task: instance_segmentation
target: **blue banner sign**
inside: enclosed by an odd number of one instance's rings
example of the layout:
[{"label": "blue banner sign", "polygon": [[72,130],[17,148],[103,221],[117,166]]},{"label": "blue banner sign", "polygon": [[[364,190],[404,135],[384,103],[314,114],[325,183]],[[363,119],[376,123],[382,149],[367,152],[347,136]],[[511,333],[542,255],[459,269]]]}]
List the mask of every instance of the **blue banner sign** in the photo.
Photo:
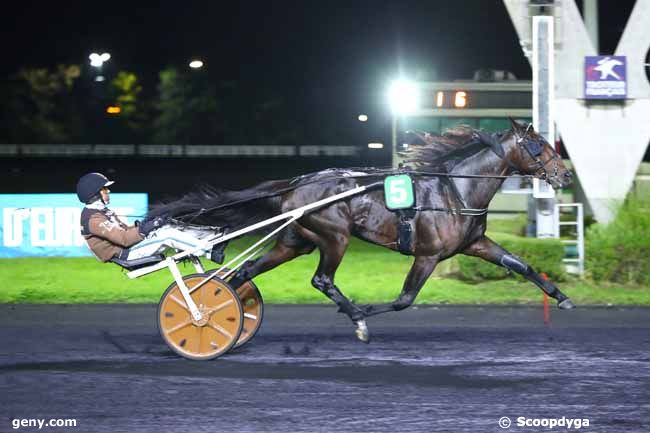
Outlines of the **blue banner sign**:
[{"label": "blue banner sign", "polygon": [[625,99],[627,96],[626,73],[626,56],[585,56],[585,99]]},{"label": "blue banner sign", "polygon": [[[83,207],[75,194],[0,194],[0,258],[39,256],[88,256],[92,255],[80,233],[80,215]],[[116,212],[124,222],[129,225],[146,214],[148,205],[148,195],[144,193],[115,193],[110,196],[110,208]]]}]

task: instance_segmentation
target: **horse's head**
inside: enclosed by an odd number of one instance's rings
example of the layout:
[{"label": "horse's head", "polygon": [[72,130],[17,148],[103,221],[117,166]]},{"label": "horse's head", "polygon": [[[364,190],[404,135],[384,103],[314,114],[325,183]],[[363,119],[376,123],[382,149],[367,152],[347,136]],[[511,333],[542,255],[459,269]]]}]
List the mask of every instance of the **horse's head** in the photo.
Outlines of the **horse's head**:
[{"label": "horse's head", "polygon": [[521,124],[510,118],[512,126],[512,138],[513,144],[510,145],[510,149],[507,156],[511,165],[523,174],[528,174],[548,182],[556,189],[569,185],[572,181],[572,176],[571,172],[564,164],[560,156],[546,140],[533,129],[532,124],[526,125]]}]

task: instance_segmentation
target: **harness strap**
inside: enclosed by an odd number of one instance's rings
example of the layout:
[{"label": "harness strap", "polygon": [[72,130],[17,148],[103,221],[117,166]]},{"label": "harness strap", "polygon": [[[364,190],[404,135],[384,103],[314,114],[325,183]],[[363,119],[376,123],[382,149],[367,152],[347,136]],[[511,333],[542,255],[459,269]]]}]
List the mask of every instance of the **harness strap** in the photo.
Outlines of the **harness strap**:
[{"label": "harness strap", "polygon": [[416,213],[416,209],[410,208],[408,209],[401,209],[396,212],[399,217],[397,228],[398,228],[397,246],[400,253],[406,255],[412,255],[413,232],[412,221]]}]

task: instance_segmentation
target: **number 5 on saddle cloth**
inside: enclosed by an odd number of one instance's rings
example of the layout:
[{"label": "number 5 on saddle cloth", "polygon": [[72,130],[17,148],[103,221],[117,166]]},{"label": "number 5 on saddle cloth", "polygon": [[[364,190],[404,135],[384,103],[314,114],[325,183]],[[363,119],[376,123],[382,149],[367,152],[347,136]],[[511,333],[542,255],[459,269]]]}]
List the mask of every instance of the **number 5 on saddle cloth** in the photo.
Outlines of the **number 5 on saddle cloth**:
[{"label": "number 5 on saddle cloth", "polygon": [[413,230],[411,222],[416,212],[414,208],[415,204],[415,196],[412,178],[404,173],[399,175],[387,176],[384,181],[384,188],[386,207],[390,210],[396,212],[399,218],[398,225],[398,235],[397,244],[399,252],[406,255],[412,254],[412,236]]}]

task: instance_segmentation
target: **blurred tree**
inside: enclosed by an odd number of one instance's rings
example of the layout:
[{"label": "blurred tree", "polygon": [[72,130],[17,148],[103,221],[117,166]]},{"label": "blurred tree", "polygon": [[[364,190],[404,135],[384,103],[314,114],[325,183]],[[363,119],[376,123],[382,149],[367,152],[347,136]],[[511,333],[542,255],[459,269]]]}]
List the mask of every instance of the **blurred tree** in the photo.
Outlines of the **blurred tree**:
[{"label": "blurred tree", "polygon": [[137,141],[143,138],[147,128],[148,122],[148,113],[146,103],[141,97],[143,89],[135,73],[127,71],[119,71],[111,81],[109,92],[109,98],[110,104],[120,108],[119,114],[113,116],[115,121],[119,123],[119,132],[116,138],[123,143]]},{"label": "blurred tree", "polygon": [[160,72],[159,93],[156,105],[157,113],[154,124],[153,140],[158,143],[167,144],[201,144],[221,143],[223,139],[223,122],[215,86],[211,84],[206,75],[200,71],[179,72],[175,67],[169,67]]},{"label": "blurred tree", "polygon": [[156,104],[157,114],[154,124],[155,129],[153,136],[154,142],[170,144],[208,144],[251,145],[298,144],[303,136],[300,123],[289,109],[285,99],[271,92],[263,92],[251,85],[242,86],[238,81],[230,80],[214,84],[205,71],[192,71],[182,72],[172,66],[160,72],[159,94]]},{"label": "blurred tree", "polygon": [[111,89],[114,95],[115,102],[121,109],[121,115],[133,129],[137,129],[141,127],[138,117],[141,114],[139,110],[139,96],[142,91],[142,86],[139,84],[137,76],[133,73],[125,71],[119,71],[115,78],[111,82]]},{"label": "blurred tree", "polygon": [[256,135],[256,142],[260,144],[279,145],[296,145],[305,143],[305,138],[303,129],[304,119],[301,120],[303,113],[292,112],[285,98],[275,95],[267,95],[254,103],[252,121],[254,122]]},{"label": "blurred tree", "polygon": [[5,102],[2,115],[3,131],[5,135],[4,140],[14,143],[58,143],[71,142],[79,139],[83,134],[83,122],[80,107],[74,93],[75,84],[80,74],[80,69],[78,65],[58,65],[52,70],[45,68],[22,68],[7,81],[3,94]]}]

